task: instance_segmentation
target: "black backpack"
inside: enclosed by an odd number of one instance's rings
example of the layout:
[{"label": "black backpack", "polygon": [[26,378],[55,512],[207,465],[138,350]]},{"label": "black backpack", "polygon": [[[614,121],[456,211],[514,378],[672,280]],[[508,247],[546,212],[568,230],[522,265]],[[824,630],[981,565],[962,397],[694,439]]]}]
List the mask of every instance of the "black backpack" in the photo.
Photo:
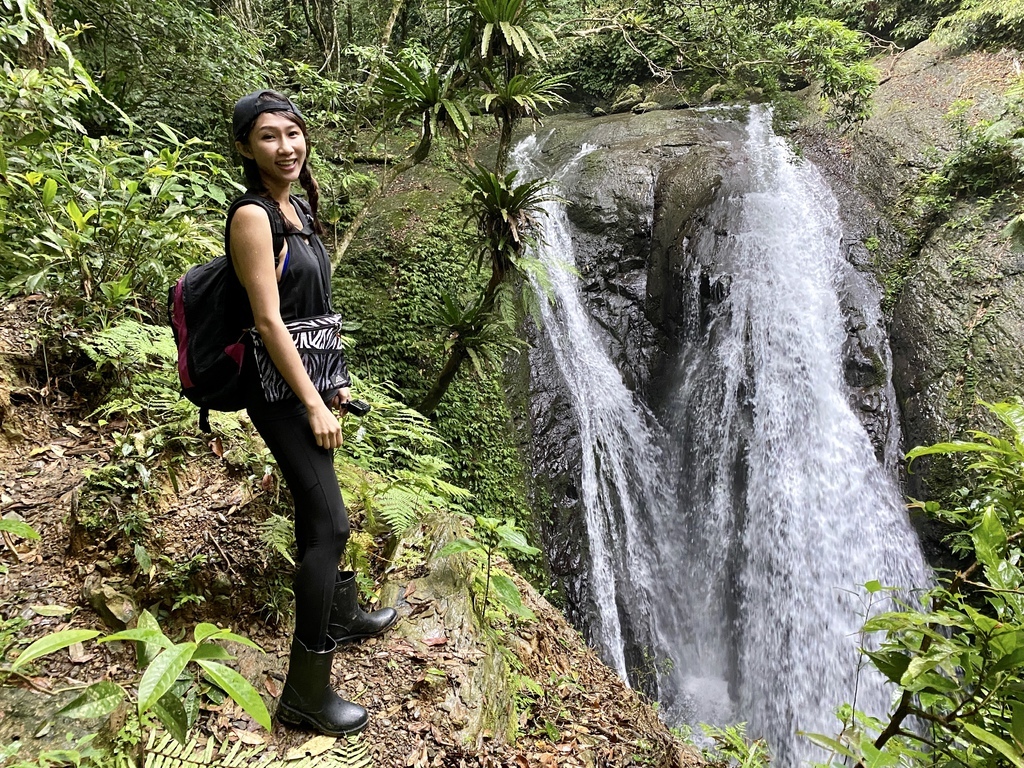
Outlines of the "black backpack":
[{"label": "black backpack", "polygon": [[200,408],[200,429],[210,432],[208,410],[232,411],[245,407],[240,376],[245,350],[245,335],[253,323],[252,311],[245,291],[235,273],[228,249],[228,233],[231,219],[238,207],[255,203],[267,211],[271,225],[275,262],[284,244],[285,225],[281,212],[273,203],[255,194],[248,193],[233,203],[228,213],[225,237],[225,254],[191,268],[171,286],[168,292],[168,314],[177,349],[177,368],[183,395]]}]

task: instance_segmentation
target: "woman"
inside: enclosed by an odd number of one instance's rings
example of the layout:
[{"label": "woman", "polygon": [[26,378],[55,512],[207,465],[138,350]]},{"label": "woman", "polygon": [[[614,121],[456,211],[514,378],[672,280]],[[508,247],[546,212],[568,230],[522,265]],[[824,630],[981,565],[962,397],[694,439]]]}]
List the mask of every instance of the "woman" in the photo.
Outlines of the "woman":
[{"label": "woman", "polygon": [[[366,613],[357,606],[354,573],[338,571],[338,564],[349,535],[349,525],[333,464],[333,450],[342,444],[342,429],[332,407],[344,409],[350,397],[347,377],[337,392],[321,393],[313,385],[284,322],[331,313],[329,259],[318,234],[322,231],[317,220],[318,188],[308,169],[308,143],[305,123],[297,107],[283,94],[266,90],[247,95],[236,103],[232,120],[235,145],[242,157],[249,192],[229,211],[226,240],[235,271],[248,296],[254,322],[272,362],[295,395],[278,402],[266,402],[251,345],[242,368],[247,412],[277,461],[294,501],[299,566],[295,579],[296,618],[287,679],[278,710],[280,721],[294,725],[307,725],[332,736],[360,732],[369,721],[366,709],[339,697],[331,687],[331,664],[338,643],[378,635],[398,619],[393,607]],[[271,216],[283,217],[286,243],[275,255]],[[290,195],[291,185],[297,182],[306,190],[308,205]]]}]

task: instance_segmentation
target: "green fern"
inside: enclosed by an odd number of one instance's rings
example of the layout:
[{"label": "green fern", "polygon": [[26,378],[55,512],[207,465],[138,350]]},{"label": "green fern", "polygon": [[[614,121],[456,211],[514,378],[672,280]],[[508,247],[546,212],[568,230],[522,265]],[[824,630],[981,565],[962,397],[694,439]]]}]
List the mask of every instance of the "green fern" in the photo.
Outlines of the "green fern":
[{"label": "green fern", "polygon": [[270,550],[277,553],[289,563],[294,566],[295,562],[293,555],[295,549],[294,526],[292,520],[273,512],[268,518],[259,524],[261,541]]},{"label": "green fern", "polygon": [[177,353],[171,332],[167,327],[143,324],[133,320],[124,320],[115,325],[90,333],[78,342],[80,347],[95,365],[97,379],[108,388],[108,398],[95,414],[106,418],[117,416],[137,424],[151,425],[180,421],[190,417],[193,410],[181,399],[178,379],[173,366]]},{"label": "green fern", "polygon": [[[218,743],[211,737],[204,746],[195,737],[183,745],[166,733],[161,734],[154,730],[150,734],[146,749],[144,768],[371,768],[373,762],[364,744],[356,737],[338,739],[323,752],[296,758],[290,753],[284,757],[262,745],[248,747],[237,741],[232,744],[226,740]],[[314,741],[330,737],[317,737]]]}]

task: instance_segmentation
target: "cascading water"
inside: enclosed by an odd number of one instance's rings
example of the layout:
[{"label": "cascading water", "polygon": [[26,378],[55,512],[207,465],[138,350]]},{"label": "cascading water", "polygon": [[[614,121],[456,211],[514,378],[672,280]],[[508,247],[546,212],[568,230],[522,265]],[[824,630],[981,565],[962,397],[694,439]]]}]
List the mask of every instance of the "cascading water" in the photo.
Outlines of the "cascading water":
[{"label": "cascading water", "polygon": [[[536,253],[550,274],[554,304],[543,308],[544,331],[571,397],[581,442],[581,484],[589,547],[589,590],[596,618],[589,631],[605,660],[626,678],[630,644],[641,645],[659,672],[657,688],[666,719],[672,722],[749,722],[749,732],[768,739],[778,766],[798,766],[814,756],[813,748],[797,731],[835,733],[834,709],[845,701],[874,714],[884,714],[889,695],[882,681],[864,667],[858,673],[857,632],[867,611],[858,587],[871,580],[909,590],[927,583],[927,570],[893,482],[877,461],[868,436],[851,409],[843,372],[844,325],[836,287],[843,268],[837,203],[813,165],[799,162],[772,132],[769,111],[752,108],[743,140],[699,229],[688,245],[689,284],[677,372],[659,413],[662,429],[644,404],[634,402],[610,356],[606,335],[585,306],[575,273],[564,266],[575,262],[572,229],[562,204],[549,202]],[[538,141],[532,136],[518,146],[513,161],[529,175],[537,175]],[[559,172],[563,175],[593,147],[585,147]]]},{"label": "cascading water", "polygon": [[[654,620],[650,590],[657,564],[657,551],[646,523],[653,509],[665,509],[671,498],[651,414],[632,397],[607,352],[600,332],[581,300],[577,278],[566,262],[574,251],[564,204],[552,200],[544,204],[542,245],[537,253],[546,270],[552,302],[540,301],[542,319],[559,368],[571,394],[583,448],[580,486],[590,544],[590,580],[597,624],[590,629],[607,661],[625,680],[627,676],[622,619],[626,617],[643,638]],[[530,136],[516,147],[512,161],[518,168],[537,175],[530,159],[537,150],[536,136]],[[567,170],[595,147],[585,145],[563,170]]]}]

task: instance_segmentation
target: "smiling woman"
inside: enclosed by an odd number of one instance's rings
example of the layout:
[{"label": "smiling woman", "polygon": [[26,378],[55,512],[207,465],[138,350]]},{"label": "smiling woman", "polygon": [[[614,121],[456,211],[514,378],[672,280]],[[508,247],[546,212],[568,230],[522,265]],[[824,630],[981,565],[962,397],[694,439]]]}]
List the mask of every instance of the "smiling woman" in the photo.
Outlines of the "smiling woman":
[{"label": "smiling woman", "polygon": [[[354,572],[338,572],[338,564],[349,535],[349,525],[333,463],[333,450],[341,446],[342,430],[332,407],[345,411],[350,400],[349,381],[337,334],[337,320],[331,305],[330,260],[319,235],[317,184],[308,170],[308,136],[302,114],[291,100],[275,91],[260,91],[241,98],[234,108],[233,132],[248,184],[248,192],[230,208],[226,244],[236,274],[247,295],[252,325],[259,339],[247,339],[241,378],[247,413],[275,457],[294,500],[299,567],[295,577],[296,619],[287,681],[278,712],[283,723],[309,726],[331,735],[356,733],[369,723],[366,709],[341,698],[331,687],[331,664],[338,643],[379,635],[398,619],[393,607],[367,613],[357,605]],[[316,371],[308,370],[288,326],[322,324],[325,344]],[[326,384],[318,374],[326,354],[336,375]],[[306,190],[308,200],[291,195],[291,185],[297,182]],[[275,245],[274,233],[284,231],[283,245]],[[261,374],[276,379],[273,387]]]}]

